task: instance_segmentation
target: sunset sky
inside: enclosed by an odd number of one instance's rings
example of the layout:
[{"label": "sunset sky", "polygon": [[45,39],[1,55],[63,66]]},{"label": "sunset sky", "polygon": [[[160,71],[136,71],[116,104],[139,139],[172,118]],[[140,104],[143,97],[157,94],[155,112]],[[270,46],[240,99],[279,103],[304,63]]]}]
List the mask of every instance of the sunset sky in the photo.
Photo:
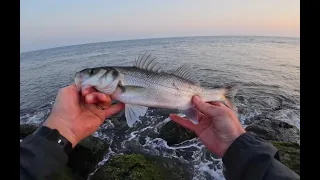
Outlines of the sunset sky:
[{"label": "sunset sky", "polygon": [[300,1],[296,0],[269,0],[265,1],[251,0],[226,0],[222,1],[214,0],[163,0],[159,1],[135,0],[137,1],[129,0],[114,1],[106,0],[71,0],[67,1],[59,0],[50,1],[36,0],[26,0],[20,2],[20,40],[20,44],[21,52],[68,45],[119,40],[149,38],[192,36],[246,35],[300,37]]}]

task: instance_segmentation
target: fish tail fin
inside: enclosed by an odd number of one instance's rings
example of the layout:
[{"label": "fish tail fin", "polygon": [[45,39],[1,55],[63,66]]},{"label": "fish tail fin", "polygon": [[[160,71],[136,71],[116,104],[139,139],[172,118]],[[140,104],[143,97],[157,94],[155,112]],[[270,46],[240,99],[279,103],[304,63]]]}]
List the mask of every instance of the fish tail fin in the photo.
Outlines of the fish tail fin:
[{"label": "fish tail fin", "polygon": [[234,103],[235,97],[237,93],[239,88],[238,87],[237,85],[230,85],[225,87],[224,88],[225,92],[224,93],[225,100],[225,104],[234,111],[237,112],[237,108]]},{"label": "fish tail fin", "polygon": [[222,88],[206,90],[200,96],[203,101],[207,102],[218,101],[224,104],[231,109],[236,112],[237,112],[237,109],[235,105],[234,104],[234,98],[236,95],[239,88],[238,85],[227,85],[229,86],[222,87]]}]

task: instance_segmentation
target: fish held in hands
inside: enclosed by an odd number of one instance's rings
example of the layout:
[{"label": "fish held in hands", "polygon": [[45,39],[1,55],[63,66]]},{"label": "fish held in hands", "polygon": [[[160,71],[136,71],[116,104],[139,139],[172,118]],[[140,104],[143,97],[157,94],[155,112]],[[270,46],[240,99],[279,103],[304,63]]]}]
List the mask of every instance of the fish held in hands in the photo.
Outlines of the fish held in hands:
[{"label": "fish held in hands", "polygon": [[138,121],[140,116],[144,116],[147,111],[148,107],[159,108],[174,109],[182,111],[194,124],[198,124],[197,115],[197,111],[192,104],[192,96],[198,96],[205,102],[219,101],[225,104],[232,109],[236,111],[236,109],[233,105],[232,101],[237,91],[236,86],[228,86],[221,88],[216,88],[210,89],[201,87],[199,82],[190,66],[185,64],[181,66],[172,73],[168,73],[163,71],[160,65],[151,54],[144,53],[139,55],[132,66],[110,66],[90,68],[83,69],[75,74],[75,83],[79,91],[82,89],[89,87],[93,87],[98,91],[110,95],[113,99],[121,102],[125,104],[125,115],[128,126],[131,127]]}]

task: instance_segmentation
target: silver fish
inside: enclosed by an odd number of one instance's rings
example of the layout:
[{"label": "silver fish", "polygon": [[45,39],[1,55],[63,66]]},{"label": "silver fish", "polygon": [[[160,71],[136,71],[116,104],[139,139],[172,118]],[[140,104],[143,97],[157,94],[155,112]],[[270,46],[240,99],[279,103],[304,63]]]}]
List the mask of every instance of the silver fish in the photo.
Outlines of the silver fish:
[{"label": "silver fish", "polygon": [[98,91],[110,95],[113,99],[125,103],[125,116],[129,127],[133,126],[135,122],[140,121],[139,116],[144,116],[147,111],[148,107],[174,109],[182,111],[194,124],[198,123],[197,116],[197,111],[191,103],[192,97],[197,95],[204,101],[208,102],[213,101],[219,101],[225,104],[232,109],[236,111],[236,107],[233,106],[232,100],[237,92],[237,88],[234,86],[227,86],[223,88],[208,89],[200,86],[200,84],[193,72],[190,66],[185,64],[176,69],[174,73],[168,73],[163,71],[159,63],[155,62],[155,57],[148,53],[140,54],[134,62],[133,66],[124,66],[126,67],[117,66],[99,67],[83,69],[75,74],[75,83],[79,91],[90,86],[95,88]]}]

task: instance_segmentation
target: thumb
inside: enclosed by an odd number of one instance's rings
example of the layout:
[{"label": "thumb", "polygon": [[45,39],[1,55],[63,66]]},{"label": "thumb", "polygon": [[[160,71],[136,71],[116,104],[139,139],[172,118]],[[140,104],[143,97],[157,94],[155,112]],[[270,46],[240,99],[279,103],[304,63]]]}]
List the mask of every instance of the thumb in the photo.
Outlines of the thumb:
[{"label": "thumb", "polygon": [[202,101],[200,97],[198,96],[196,96],[192,98],[192,101],[195,106],[197,109],[198,110],[202,113],[208,116],[214,117],[220,115],[221,113],[221,107],[217,106],[219,105],[214,105],[213,103],[213,105]]},{"label": "thumb", "polygon": [[[106,113],[107,115],[106,110],[102,110],[104,109],[107,109],[111,106],[111,102],[112,102],[110,97],[103,94],[96,92],[94,92],[85,96],[85,107],[92,113],[99,117],[102,121],[102,123],[105,119]],[[103,109],[98,108],[100,107],[103,108]]]},{"label": "thumb", "polygon": [[194,124],[189,120],[185,118],[183,118],[175,114],[170,114],[170,118],[175,122],[181,125],[186,128],[192,130],[190,131],[194,131],[195,129],[195,124]]}]

